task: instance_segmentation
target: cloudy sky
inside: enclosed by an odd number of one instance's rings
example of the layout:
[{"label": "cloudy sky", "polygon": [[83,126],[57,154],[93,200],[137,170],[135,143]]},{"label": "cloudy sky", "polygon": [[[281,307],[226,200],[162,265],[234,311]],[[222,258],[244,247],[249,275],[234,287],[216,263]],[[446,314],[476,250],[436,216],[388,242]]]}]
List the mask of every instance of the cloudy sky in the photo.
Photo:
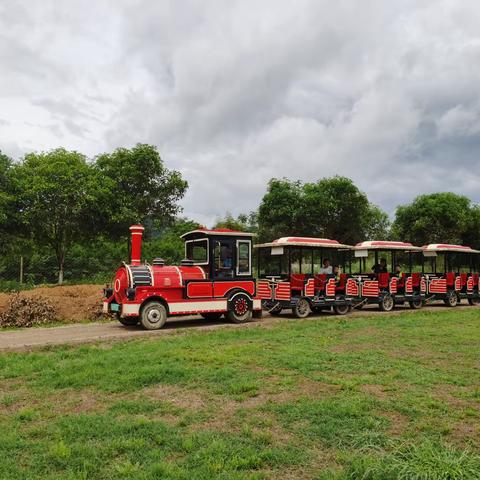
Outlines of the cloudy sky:
[{"label": "cloudy sky", "polygon": [[180,170],[191,186],[183,202],[184,214],[208,225],[228,210],[235,214],[255,209],[264,192],[267,180],[276,176],[310,181],[337,174],[350,176],[372,201],[389,212],[421,193],[448,189],[466,195],[480,203],[480,2],[476,0],[323,1],[319,0],[168,0],[27,1],[1,0],[0,5],[0,150],[18,159],[26,152],[63,146],[91,155],[140,142],[156,144],[167,166]]}]

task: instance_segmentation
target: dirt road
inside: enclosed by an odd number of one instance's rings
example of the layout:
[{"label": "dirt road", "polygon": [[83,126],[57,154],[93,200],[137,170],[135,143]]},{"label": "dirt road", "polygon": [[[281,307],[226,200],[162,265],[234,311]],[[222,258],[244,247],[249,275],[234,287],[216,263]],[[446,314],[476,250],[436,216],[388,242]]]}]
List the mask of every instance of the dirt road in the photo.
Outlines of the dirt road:
[{"label": "dirt road", "polygon": [[[240,325],[234,325],[224,321],[208,322],[195,316],[185,317],[169,321],[164,329],[157,331],[145,331],[140,326],[132,327],[126,327],[117,322],[77,324],[56,327],[42,328],[34,328],[4,332],[0,332],[0,351],[17,350],[28,350],[51,345],[91,343],[105,341],[119,340],[145,336],[166,335],[182,332],[187,329],[204,330],[223,328],[247,328],[256,326],[260,324],[266,325],[275,323],[282,319],[296,321],[292,316],[286,315],[279,317],[273,317],[267,314],[262,320]],[[392,315],[410,310],[414,314],[427,311],[441,311],[448,307],[440,305],[431,306],[415,311],[402,307],[396,308],[394,312],[388,313],[380,312],[374,307],[368,307],[363,310],[350,313],[347,318],[355,318],[371,314],[376,315]],[[326,319],[332,314],[324,313],[320,315],[312,315],[308,319]],[[474,308],[466,305],[457,306],[458,311]],[[332,315],[332,319],[340,317]]]}]

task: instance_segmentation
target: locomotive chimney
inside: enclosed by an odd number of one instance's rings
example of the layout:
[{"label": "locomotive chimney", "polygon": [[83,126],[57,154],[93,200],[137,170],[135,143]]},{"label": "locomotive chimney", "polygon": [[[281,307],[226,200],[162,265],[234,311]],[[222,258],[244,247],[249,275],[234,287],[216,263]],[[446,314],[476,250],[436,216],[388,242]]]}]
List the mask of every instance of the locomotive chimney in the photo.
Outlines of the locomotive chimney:
[{"label": "locomotive chimney", "polygon": [[131,265],[139,265],[141,262],[141,255],[142,239],[144,228],[142,225],[133,225],[130,227],[131,237]]}]

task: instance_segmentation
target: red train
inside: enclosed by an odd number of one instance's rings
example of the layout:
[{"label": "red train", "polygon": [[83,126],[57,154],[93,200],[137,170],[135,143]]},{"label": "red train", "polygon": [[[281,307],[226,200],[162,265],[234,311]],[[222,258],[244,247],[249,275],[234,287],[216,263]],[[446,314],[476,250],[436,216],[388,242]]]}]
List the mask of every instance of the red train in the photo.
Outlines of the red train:
[{"label": "red train", "polygon": [[368,304],[377,304],[381,310],[390,311],[397,305],[408,303],[411,308],[420,308],[428,301],[443,300],[448,306],[455,306],[465,298],[472,306],[480,302],[479,285],[480,252],[465,246],[438,244],[416,247],[409,243],[388,241],[368,241],[352,246],[341,244],[335,240],[305,237],[284,237],[269,243],[256,245],[258,280],[253,276],[252,259],[252,246],[253,234],[225,229],[198,229],[184,234],[185,257],[180,266],[167,266],[161,258],[154,259],[151,264],[141,261],[142,236],[144,229],[141,225],[131,226],[131,262],[125,263],[117,270],[112,286],[104,289],[104,313],[114,312],[123,325],[135,325],[140,322],[145,329],[160,329],[170,316],[196,314],[214,320],[224,315],[232,322],[241,323],[262,315],[262,307],[275,316],[289,309],[296,317],[307,317],[312,311],[331,310],[340,315]]}]

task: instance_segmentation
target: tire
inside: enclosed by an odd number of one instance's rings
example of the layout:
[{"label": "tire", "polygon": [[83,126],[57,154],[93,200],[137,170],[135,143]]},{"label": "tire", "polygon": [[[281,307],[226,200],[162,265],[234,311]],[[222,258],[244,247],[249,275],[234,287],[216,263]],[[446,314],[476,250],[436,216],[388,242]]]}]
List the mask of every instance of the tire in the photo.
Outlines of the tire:
[{"label": "tire", "polygon": [[352,306],[344,304],[346,305],[334,305],[333,308],[335,314],[340,315],[345,315],[351,311],[351,307]]},{"label": "tire", "polygon": [[392,295],[389,293],[385,293],[381,299],[379,303],[379,307],[381,311],[389,312],[393,310],[395,304]]},{"label": "tire", "polygon": [[249,322],[252,318],[252,301],[246,294],[242,293],[237,293],[231,297],[231,298],[228,302],[228,308],[227,317],[230,322],[239,324]]},{"label": "tire", "polygon": [[416,299],[418,300],[410,301],[409,304],[410,308],[413,309],[418,309],[422,308],[423,304],[422,300],[420,299]]},{"label": "tire", "polygon": [[311,311],[309,302],[304,298],[300,298],[292,309],[293,314],[298,318],[307,318]]},{"label": "tire", "polygon": [[480,303],[480,299],[478,298],[468,298],[468,303],[473,306],[478,306]]},{"label": "tire", "polygon": [[140,315],[140,321],[143,327],[148,330],[156,330],[160,329],[165,325],[167,318],[167,311],[164,305],[160,302],[152,301],[147,303],[142,307]]},{"label": "tire", "polygon": [[455,291],[451,290],[449,290],[446,295],[447,295],[444,301],[446,305],[450,307],[454,307],[457,306],[458,302],[458,297]]},{"label": "tire", "polygon": [[222,317],[223,313],[224,312],[206,312],[200,314],[205,320],[210,321],[217,321]]},{"label": "tire", "polygon": [[123,318],[118,315],[117,318],[120,323],[125,326],[134,326],[138,324],[139,322],[139,318],[137,317],[125,317]]}]

